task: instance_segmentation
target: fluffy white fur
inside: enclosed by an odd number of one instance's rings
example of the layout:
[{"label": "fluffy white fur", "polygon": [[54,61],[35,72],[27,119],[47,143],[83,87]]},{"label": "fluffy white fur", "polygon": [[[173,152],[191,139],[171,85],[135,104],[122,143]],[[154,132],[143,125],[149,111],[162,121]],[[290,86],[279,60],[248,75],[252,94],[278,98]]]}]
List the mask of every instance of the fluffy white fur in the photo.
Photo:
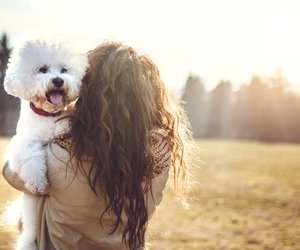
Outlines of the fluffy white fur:
[{"label": "fluffy white fur", "polygon": [[[79,93],[82,78],[88,65],[86,57],[77,53],[64,44],[60,43],[50,43],[43,41],[30,41],[14,53],[10,60],[4,81],[4,87],[8,94],[21,98],[21,108],[20,117],[17,126],[17,133],[9,143],[6,156],[11,170],[17,173],[24,181],[27,189],[35,193],[41,193],[48,187],[48,183],[46,175],[47,168],[45,147],[50,140],[68,131],[68,119],[57,120],[65,115],[66,106],[77,98]],[[36,195],[23,194],[22,214],[23,230],[18,240],[17,245],[17,250],[25,250],[38,249],[35,243],[36,237]],[[36,108],[52,113],[56,113],[60,115],[54,117],[50,116],[42,116],[34,112],[30,107],[30,103],[33,103]],[[63,80],[62,86],[55,86],[53,79],[58,78]]]}]

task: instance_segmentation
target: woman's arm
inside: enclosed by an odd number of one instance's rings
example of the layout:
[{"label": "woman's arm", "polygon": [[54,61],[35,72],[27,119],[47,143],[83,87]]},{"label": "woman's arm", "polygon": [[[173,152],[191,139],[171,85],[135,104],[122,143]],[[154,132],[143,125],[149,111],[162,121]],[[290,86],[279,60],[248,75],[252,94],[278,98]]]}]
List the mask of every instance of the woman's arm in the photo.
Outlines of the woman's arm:
[{"label": "woman's arm", "polygon": [[43,193],[33,193],[26,189],[24,181],[14,172],[9,168],[9,165],[7,161],[3,167],[2,174],[4,178],[11,186],[19,191],[26,193],[33,194],[42,195],[47,194],[48,190],[47,188]]},{"label": "woman's arm", "polygon": [[154,166],[153,167],[153,172],[151,182],[151,187],[148,194],[148,215],[150,219],[155,211],[156,206],[158,206],[162,199],[163,195],[163,191],[165,187],[168,180],[171,163],[171,154],[170,147],[168,141],[166,137],[167,135],[166,131],[162,130],[155,130],[151,132],[151,149],[153,157]]},{"label": "woman's arm", "polygon": [[22,192],[26,192],[25,184],[21,178],[19,178],[19,176],[9,168],[8,162],[6,162],[3,168],[2,173],[3,176],[6,181],[14,188]]}]

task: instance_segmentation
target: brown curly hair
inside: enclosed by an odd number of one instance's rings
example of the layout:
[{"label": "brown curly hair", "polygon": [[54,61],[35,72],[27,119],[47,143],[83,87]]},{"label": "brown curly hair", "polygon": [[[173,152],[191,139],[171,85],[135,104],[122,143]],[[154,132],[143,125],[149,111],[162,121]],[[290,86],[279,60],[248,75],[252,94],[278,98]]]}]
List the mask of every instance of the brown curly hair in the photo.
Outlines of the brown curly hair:
[{"label": "brown curly hair", "polygon": [[[93,50],[88,55],[90,66],[83,80],[83,84],[74,114],[71,118],[71,134],[73,141],[73,157],[79,159],[78,169],[86,174],[92,189],[97,195],[103,195],[106,202],[106,212],[113,212],[115,219],[112,233],[122,224],[124,228],[122,239],[131,250],[145,245],[145,233],[148,221],[147,206],[146,207],[147,194],[151,192],[151,180],[153,169],[153,158],[151,154],[149,131],[156,128],[161,128],[168,132],[167,138],[172,156],[172,164],[174,175],[175,190],[182,191],[187,181],[186,165],[183,152],[183,138],[178,131],[181,123],[186,130],[186,120],[177,102],[169,95],[161,78],[158,69],[151,59],[145,55],[140,55],[132,48],[119,43],[111,42],[105,42]],[[83,169],[82,161],[86,155],[91,156],[92,161],[90,170]],[[126,216],[126,222],[120,217],[124,212]],[[101,194],[97,192],[100,186]]]}]

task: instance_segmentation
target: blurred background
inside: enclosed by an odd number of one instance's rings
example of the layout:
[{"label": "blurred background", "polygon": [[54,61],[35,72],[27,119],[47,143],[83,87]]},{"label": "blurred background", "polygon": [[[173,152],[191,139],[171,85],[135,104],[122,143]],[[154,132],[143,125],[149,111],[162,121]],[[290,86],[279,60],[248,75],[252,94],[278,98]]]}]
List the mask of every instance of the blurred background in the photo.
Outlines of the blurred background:
[{"label": "blurred background", "polygon": [[[0,137],[0,149],[2,153],[14,132],[19,113],[19,101],[5,93],[3,86],[6,66],[13,49],[27,40],[44,37],[70,41],[84,54],[105,40],[121,41],[152,57],[158,66],[168,89],[181,100],[189,118],[197,145],[196,154],[202,160],[190,169],[195,181],[191,189],[191,201],[189,210],[180,207],[170,189],[166,190],[165,197],[149,230],[150,249],[286,249],[300,249],[300,69],[300,14],[300,2],[296,0],[206,0],[151,0],[113,0],[109,1],[95,0],[76,1],[66,0],[0,0]],[[16,229],[0,229],[0,249],[10,249],[17,234]],[[0,181],[0,205],[19,195],[8,186],[1,176]],[[1,165],[3,160],[1,152]]]}]

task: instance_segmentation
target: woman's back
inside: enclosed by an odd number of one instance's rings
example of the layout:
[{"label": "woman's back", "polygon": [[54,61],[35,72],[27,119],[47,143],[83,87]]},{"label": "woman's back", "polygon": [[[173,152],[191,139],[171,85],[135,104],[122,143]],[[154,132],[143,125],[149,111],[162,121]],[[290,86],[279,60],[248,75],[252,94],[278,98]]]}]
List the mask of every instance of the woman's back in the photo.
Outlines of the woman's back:
[{"label": "woman's back", "polygon": [[[105,200],[101,195],[101,190],[98,190],[97,196],[92,190],[85,175],[81,170],[76,172],[72,166],[76,166],[74,162],[67,163],[70,159],[71,139],[57,139],[47,147],[48,165],[48,177],[51,184],[48,197],[41,197],[39,201],[38,216],[38,226],[41,230],[38,235],[38,241],[39,249],[103,249],[107,250],[112,249],[128,249],[122,238],[124,227],[120,224],[116,230],[112,233],[115,219],[114,215],[108,212],[103,213],[106,207]],[[163,132],[156,130],[151,137],[153,142],[152,146],[155,157],[154,158],[157,163],[153,173],[152,188],[153,198],[148,193],[148,214],[150,218],[156,207],[162,199],[162,192],[165,186],[168,176],[171,153]],[[88,171],[90,167],[90,160],[86,159],[83,167]],[[126,223],[126,217],[123,212],[122,219]]]}]

